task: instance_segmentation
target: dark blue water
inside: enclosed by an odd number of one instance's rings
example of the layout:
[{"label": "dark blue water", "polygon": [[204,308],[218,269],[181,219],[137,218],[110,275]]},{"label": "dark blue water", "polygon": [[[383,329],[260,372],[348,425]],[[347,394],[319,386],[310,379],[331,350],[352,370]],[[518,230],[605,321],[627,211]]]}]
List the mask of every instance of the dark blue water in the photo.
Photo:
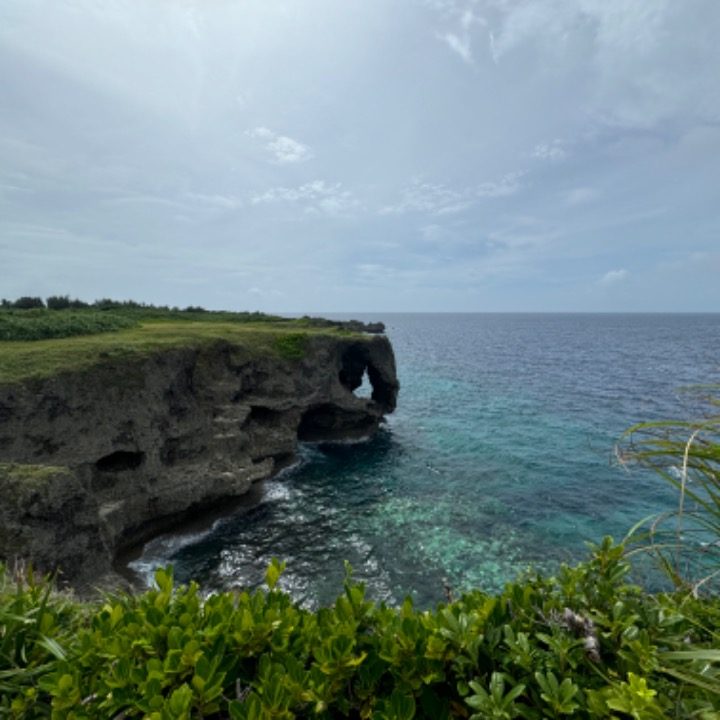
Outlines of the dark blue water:
[{"label": "dark blue water", "polygon": [[374,440],[356,445],[304,447],[300,466],[261,486],[255,502],[201,535],[160,538],[149,546],[135,567],[142,570],[171,561],[180,580],[197,579],[208,589],[258,585],[272,556],[288,561],[283,585],[308,605],[330,601],[340,591],[347,559],[375,598],[398,603],[407,594],[426,607],[444,598],[443,587],[495,589],[531,565],[550,571],[560,562],[580,559],[585,553],[584,543],[611,534],[620,539],[636,520],[674,505],[674,495],[654,474],[621,468],[614,460],[614,445],[626,428],[637,421],[688,415],[696,409],[682,387],[720,381],[720,315],[548,315],[526,314],[388,315],[363,319],[384,320],[395,350],[402,387],[397,411]]}]

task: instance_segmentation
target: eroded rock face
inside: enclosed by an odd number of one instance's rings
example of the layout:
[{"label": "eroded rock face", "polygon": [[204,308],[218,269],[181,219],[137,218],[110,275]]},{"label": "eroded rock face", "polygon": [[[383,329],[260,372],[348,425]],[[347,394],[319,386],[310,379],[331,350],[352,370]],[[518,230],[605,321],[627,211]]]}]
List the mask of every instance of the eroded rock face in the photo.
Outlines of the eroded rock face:
[{"label": "eroded rock face", "polygon": [[[111,571],[113,559],[118,550],[147,538],[198,511],[246,493],[253,482],[267,477],[294,458],[298,440],[339,440],[373,433],[385,414],[394,410],[398,387],[391,344],[383,335],[358,339],[317,335],[308,339],[302,360],[257,355],[242,347],[223,342],[200,349],[175,349],[132,360],[110,360],[89,370],[0,388],[0,462],[66,468],[25,481],[0,468],[0,558],[26,557],[48,571],[60,566],[66,579],[80,587]],[[370,399],[353,395],[366,371],[374,389]]]}]

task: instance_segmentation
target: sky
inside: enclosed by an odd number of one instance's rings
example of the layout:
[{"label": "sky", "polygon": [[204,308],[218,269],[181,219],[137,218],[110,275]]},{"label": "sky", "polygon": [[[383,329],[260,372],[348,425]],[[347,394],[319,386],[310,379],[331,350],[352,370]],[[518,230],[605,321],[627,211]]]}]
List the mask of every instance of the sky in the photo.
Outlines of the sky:
[{"label": "sky", "polygon": [[0,0],[0,296],[68,294],[86,300],[107,297],[172,305],[275,312],[542,311],[720,311],[720,2],[713,0],[111,0]]}]

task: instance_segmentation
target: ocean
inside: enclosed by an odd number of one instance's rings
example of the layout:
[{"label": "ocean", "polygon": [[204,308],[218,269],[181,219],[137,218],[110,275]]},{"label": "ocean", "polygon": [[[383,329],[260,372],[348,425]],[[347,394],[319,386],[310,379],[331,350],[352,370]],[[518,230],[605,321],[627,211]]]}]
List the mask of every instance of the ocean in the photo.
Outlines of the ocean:
[{"label": "ocean", "polygon": [[397,409],[374,439],[356,444],[302,446],[298,465],[259,485],[233,516],[217,519],[210,528],[164,535],[150,542],[130,566],[145,579],[160,565],[173,564],[178,581],[196,580],[208,591],[259,585],[273,556],[288,563],[280,585],[309,607],[330,603],[341,591],[347,561],[372,598],[396,605],[409,595],[419,607],[430,607],[445,598],[448,587],[454,594],[473,587],[493,592],[531,567],[547,572],[587,556],[586,544],[609,534],[619,540],[638,519],[674,507],[675,493],[651,472],[619,466],[613,450],[623,432],[636,421],[691,416],[697,409],[690,385],[720,383],[720,314],[378,314],[353,318],[383,321],[395,351],[401,388]]}]

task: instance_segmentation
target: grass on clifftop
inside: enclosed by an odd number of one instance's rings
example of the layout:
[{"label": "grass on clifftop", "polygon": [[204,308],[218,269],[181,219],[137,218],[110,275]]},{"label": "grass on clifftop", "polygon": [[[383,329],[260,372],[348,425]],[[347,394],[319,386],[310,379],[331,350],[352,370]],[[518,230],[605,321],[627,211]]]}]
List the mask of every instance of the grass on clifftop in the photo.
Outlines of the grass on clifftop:
[{"label": "grass on clifftop", "polygon": [[258,322],[234,322],[212,317],[201,321],[175,318],[137,322],[131,327],[112,332],[39,340],[0,341],[0,384],[35,378],[45,378],[60,373],[89,367],[109,359],[135,356],[173,347],[198,347],[222,340],[242,345],[255,352],[271,354],[288,359],[298,359],[303,356],[305,339],[313,335],[347,335],[341,328],[318,328],[302,320],[281,320]]}]

